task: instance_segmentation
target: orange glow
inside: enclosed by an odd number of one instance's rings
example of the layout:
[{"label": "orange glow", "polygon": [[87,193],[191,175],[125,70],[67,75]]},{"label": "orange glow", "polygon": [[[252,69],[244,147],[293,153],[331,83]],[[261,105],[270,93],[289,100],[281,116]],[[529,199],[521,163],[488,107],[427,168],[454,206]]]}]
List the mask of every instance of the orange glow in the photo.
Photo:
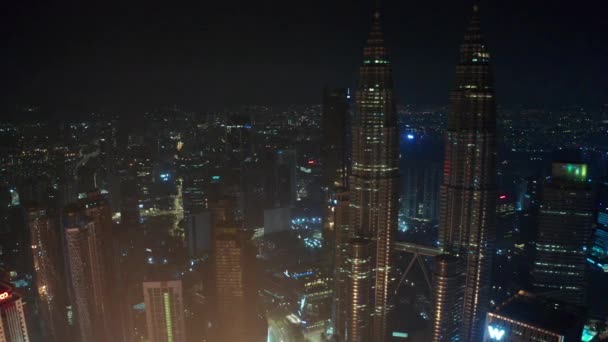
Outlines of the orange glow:
[{"label": "orange glow", "polygon": [[9,295],[9,293],[7,292],[2,292],[4,293],[0,293],[0,301],[2,301],[8,299]]}]

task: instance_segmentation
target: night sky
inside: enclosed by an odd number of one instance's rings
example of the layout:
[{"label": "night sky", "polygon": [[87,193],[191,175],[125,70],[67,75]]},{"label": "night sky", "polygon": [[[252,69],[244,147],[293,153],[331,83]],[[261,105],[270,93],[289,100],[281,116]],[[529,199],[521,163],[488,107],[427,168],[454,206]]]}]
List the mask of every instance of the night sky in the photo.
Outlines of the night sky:
[{"label": "night sky", "polygon": [[[373,4],[371,0],[237,1],[76,1],[70,2],[21,0],[3,4],[1,24],[5,36],[0,62],[5,70],[1,78],[0,96],[4,112],[20,104],[35,104],[58,111],[89,110],[101,107],[134,110],[175,103],[197,110],[212,106],[238,104],[258,104],[319,103],[322,85],[351,86],[355,85],[364,42],[370,25]],[[482,27],[494,59],[498,104],[535,106],[608,103],[608,3],[604,1],[573,1],[495,0],[481,2]],[[428,1],[386,0],[382,3],[385,32],[393,63],[399,104],[447,104],[460,43],[471,13],[471,1]]]}]

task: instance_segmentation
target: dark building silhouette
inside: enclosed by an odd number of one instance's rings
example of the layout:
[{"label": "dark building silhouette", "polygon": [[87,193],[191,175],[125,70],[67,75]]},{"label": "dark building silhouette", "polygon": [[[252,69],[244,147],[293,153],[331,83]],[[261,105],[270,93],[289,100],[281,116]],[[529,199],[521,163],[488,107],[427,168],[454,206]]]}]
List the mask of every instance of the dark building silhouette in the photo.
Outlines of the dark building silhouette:
[{"label": "dark building silhouette", "polygon": [[[441,188],[439,244],[445,253],[463,258],[465,277],[460,285],[464,287],[460,341],[478,342],[482,336],[483,323],[489,304],[489,290],[493,249],[496,207],[496,110],[490,56],[481,34],[478,10],[475,5],[472,20],[466,32],[463,43],[460,48],[460,60],[456,70],[456,86],[451,95],[451,107],[445,141],[445,154],[443,174],[443,184]],[[434,327],[438,329],[446,325],[437,314],[440,311],[435,310]],[[437,287],[434,296],[437,309],[439,296]],[[450,315],[442,315],[446,319],[450,319]],[[459,293],[449,289],[448,293]]]},{"label": "dark building silhouette", "polygon": [[[349,184],[350,218],[354,237],[371,239],[373,245],[368,254],[372,256],[371,275],[372,291],[358,287],[350,287],[348,297],[347,306],[366,306],[370,316],[346,323],[347,332],[359,331],[357,340],[366,341],[376,340],[383,341],[387,339],[389,308],[389,289],[392,273],[391,245],[397,226],[398,204],[399,154],[397,121],[394,101],[392,72],[380,24],[380,14],[375,12],[371,31],[364,49],[362,66],[360,68],[359,83],[356,95],[356,115],[353,121],[352,132],[352,173]],[[370,329],[364,329],[355,326],[364,321],[371,324]],[[345,336],[346,340],[352,340],[350,336]]]},{"label": "dark building silhouette", "polygon": [[322,133],[321,160],[323,176],[323,187],[330,191],[334,188],[340,186],[347,186],[348,178],[348,169],[350,157],[350,143],[348,140],[350,136],[349,104],[350,96],[348,89],[342,88],[336,88],[334,89],[326,87],[323,94],[323,102],[321,123]]},{"label": "dark building silhouette", "polygon": [[211,341],[260,342],[267,340],[267,325],[263,313],[259,311],[257,303],[256,266],[255,249],[251,241],[252,232],[244,230],[241,223],[228,219],[215,222],[213,229],[212,252],[212,278],[211,289],[213,301],[213,308]]},{"label": "dark building silhouette", "polygon": [[439,215],[439,188],[441,181],[441,169],[439,164],[431,162],[417,162],[408,164],[403,172],[403,177],[404,191],[402,199],[402,205],[404,216],[409,219],[423,220],[428,221],[437,220]]},{"label": "dark building silhouette", "polygon": [[552,299],[582,306],[586,304],[585,300],[588,281],[587,266],[588,250],[592,238],[595,203],[593,189],[587,178],[587,165],[571,163],[554,163],[552,167],[552,177],[545,182],[542,192],[538,233],[536,244],[536,256],[532,270],[532,281],[536,292]]},{"label": "dark building silhouette", "polygon": [[275,151],[267,151],[264,156],[265,172],[265,188],[266,208],[276,208],[291,207],[295,206],[297,197],[296,180],[296,165],[297,167],[296,151],[292,149],[282,149]]}]

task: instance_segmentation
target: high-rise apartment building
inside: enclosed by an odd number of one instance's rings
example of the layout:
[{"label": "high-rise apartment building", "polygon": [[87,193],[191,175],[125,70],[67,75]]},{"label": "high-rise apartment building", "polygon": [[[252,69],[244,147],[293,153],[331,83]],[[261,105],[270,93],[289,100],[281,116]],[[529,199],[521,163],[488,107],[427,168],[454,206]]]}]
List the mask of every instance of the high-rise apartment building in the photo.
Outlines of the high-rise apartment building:
[{"label": "high-rise apartment building", "polygon": [[552,167],[552,177],[546,181],[542,190],[538,234],[536,245],[537,252],[532,271],[532,282],[537,292],[551,298],[568,303],[580,305],[585,305],[587,282],[588,251],[593,231],[593,220],[595,204],[592,186],[588,181],[586,164],[564,163],[554,163]]},{"label": "high-rise apartment building", "polygon": [[[398,132],[391,67],[380,24],[380,14],[376,12],[369,37],[364,48],[363,57],[358,88],[356,94],[356,112],[352,128],[352,172],[349,183],[350,217],[354,237],[371,239],[372,243],[371,289],[353,288],[348,295],[348,304],[368,307],[370,318],[356,322],[347,322],[347,326],[365,321],[371,323],[371,328],[365,332],[361,329],[354,329],[363,332],[359,340],[366,341],[376,340],[381,341],[386,340],[388,328],[389,302],[389,287],[391,280],[391,252],[393,235],[397,228],[399,167]],[[352,340],[347,335],[346,340]]]},{"label": "high-rise apartment building", "polygon": [[181,280],[172,280],[170,281],[147,281],[143,282],[143,290],[146,315],[147,337],[150,342],[186,342],[186,337],[182,285]]},{"label": "high-rise apartment building", "polygon": [[67,208],[63,219],[64,231],[66,268],[68,275],[68,292],[70,301],[78,323],[79,333],[83,341],[112,341],[116,339],[117,327],[120,323],[116,318],[115,309],[116,301],[112,295],[110,285],[114,283],[114,275],[112,271],[112,227],[111,212],[106,198],[98,192],[93,192]]},{"label": "high-rise apartment building", "polygon": [[24,304],[20,295],[14,291],[13,287],[9,284],[3,283],[0,282],[0,342],[30,342],[24,310]]},{"label": "high-rise apartment building", "polygon": [[36,301],[40,315],[40,322],[43,335],[46,341],[63,341],[65,337],[66,327],[64,307],[64,284],[60,251],[61,241],[60,232],[57,228],[54,220],[49,214],[47,208],[35,205],[26,205],[26,223],[29,233],[33,267],[33,274],[37,297]]},{"label": "high-rise apartment building", "polygon": [[212,274],[211,295],[214,300],[213,310],[214,314],[213,321],[212,341],[222,341],[247,342],[265,341],[267,331],[266,322],[263,314],[258,310],[257,301],[258,296],[255,276],[256,268],[255,248],[251,243],[252,233],[244,230],[241,224],[233,221],[217,221],[213,227],[212,250]]},{"label": "high-rise apartment building", "polygon": [[[445,155],[440,200],[440,230],[439,243],[444,252],[463,259],[464,277],[460,285],[464,287],[462,306],[462,319],[459,337],[461,341],[477,342],[482,338],[483,323],[489,303],[489,293],[496,207],[496,108],[494,96],[493,77],[490,62],[490,55],[481,34],[478,10],[475,5],[473,17],[464,37],[464,41],[460,48],[460,60],[456,69],[456,86],[451,95],[451,112],[449,116],[445,142]],[[434,326],[437,330],[446,325],[441,319],[451,319],[449,315],[439,317],[437,308],[440,299],[439,288],[434,288],[435,309]],[[449,289],[446,293],[460,293]]]}]

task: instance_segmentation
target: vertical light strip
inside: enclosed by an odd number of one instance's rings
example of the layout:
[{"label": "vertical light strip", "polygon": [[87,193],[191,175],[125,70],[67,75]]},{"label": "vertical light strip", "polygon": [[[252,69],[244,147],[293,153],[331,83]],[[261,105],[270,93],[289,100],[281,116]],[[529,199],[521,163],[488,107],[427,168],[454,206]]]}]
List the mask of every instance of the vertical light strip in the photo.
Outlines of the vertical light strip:
[{"label": "vertical light strip", "polygon": [[164,292],[163,295],[164,308],[167,337],[167,342],[173,342],[172,326],[172,322],[170,304],[169,292]]}]

